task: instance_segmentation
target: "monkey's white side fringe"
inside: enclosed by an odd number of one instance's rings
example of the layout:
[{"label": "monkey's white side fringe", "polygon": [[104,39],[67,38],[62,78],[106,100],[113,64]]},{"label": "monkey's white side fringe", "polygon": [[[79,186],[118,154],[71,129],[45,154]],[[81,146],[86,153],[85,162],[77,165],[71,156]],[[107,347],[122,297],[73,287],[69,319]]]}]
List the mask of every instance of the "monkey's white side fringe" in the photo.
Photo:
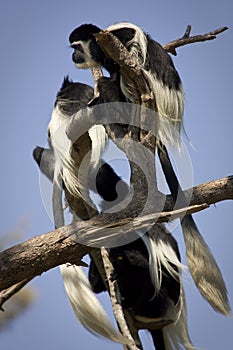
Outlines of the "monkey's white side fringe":
[{"label": "monkey's white side fringe", "polygon": [[110,340],[123,343],[126,343],[126,339],[112,326],[110,321],[108,317],[95,295],[92,290],[89,282],[86,276],[80,267],[73,265],[61,265],[60,268],[62,275],[66,292],[74,312],[76,316],[79,320],[82,325],[90,332],[96,335],[102,336]]}]

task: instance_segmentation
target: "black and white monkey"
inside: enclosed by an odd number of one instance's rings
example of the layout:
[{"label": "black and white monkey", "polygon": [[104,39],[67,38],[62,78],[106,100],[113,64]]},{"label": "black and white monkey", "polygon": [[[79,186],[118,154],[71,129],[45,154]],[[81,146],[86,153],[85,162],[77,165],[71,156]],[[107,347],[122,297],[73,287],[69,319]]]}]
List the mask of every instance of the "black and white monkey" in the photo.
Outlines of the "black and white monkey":
[{"label": "black and white monkey", "polygon": [[[157,135],[160,145],[158,152],[164,174],[174,200],[176,201],[178,193],[182,203],[184,205],[186,201],[169,158],[166,148],[167,145],[175,146],[179,145],[184,109],[184,94],[181,80],[168,53],[164,50],[160,44],[155,41],[147,34],[136,25],[129,23],[118,23],[105,28],[117,37],[134,57],[138,60],[149,80],[156,103],[157,112],[161,121],[158,128]],[[182,229],[186,246],[186,250],[188,266],[195,283],[203,296],[204,296],[214,309],[226,315],[230,315],[230,309],[228,300],[226,287],[219,268],[207,245],[201,235],[191,215],[187,215],[181,222]],[[73,49],[72,59],[77,68],[85,69],[100,66],[104,67],[110,74],[113,78],[116,74],[123,97],[122,101],[127,101],[134,102],[133,97],[130,93],[130,89],[123,78],[120,73],[120,68],[112,59],[108,57],[98,45],[94,35],[102,30],[96,26],[91,24],[83,24],[72,31],[69,37],[70,44]],[[171,131],[174,127],[179,132],[175,134]]]},{"label": "black and white monkey", "polygon": [[[144,330],[149,323],[160,324],[162,329],[150,330],[154,345],[157,350],[167,350],[178,349],[181,345],[185,349],[190,350],[194,349],[189,336],[186,315],[185,295],[182,286],[181,270],[185,267],[180,263],[180,255],[177,243],[171,234],[166,231],[162,225],[158,225],[151,235],[147,234],[126,245],[110,249],[109,256],[114,268],[114,278],[118,283],[121,294],[123,308],[129,311],[134,319],[144,325]],[[122,338],[115,330],[108,319],[101,305],[93,293],[99,293],[107,291],[106,287],[93,260],[91,258],[88,279],[87,279],[81,268],[73,265],[62,265],[61,269],[67,294],[74,311],[81,324],[90,332],[107,338],[114,341],[123,342]],[[111,201],[115,201],[116,187],[121,180],[108,163],[104,163],[97,174],[95,189],[100,189],[99,194],[110,205]],[[40,167],[41,171],[51,180],[53,180],[52,174],[55,168],[53,150],[38,147],[33,152],[34,158]]]},{"label": "black and white monkey", "polygon": [[[70,149],[73,143],[67,138],[66,131],[66,127],[76,113],[86,107],[88,103],[93,97],[93,88],[85,84],[79,83],[74,83],[65,77],[62,86],[57,95],[48,129],[48,139],[50,148],[44,149],[40,147],[36,147],[33,152],[33,156],[42,171],[53,183],[53,188],[58,188],[58,196],[57,201],[62,204],[52,203],[55,207],[55,211],[58,210],[58,214],[54,213],[54,223],[57,228],[64,224],[63,212],[62,193],[65,189],[67,195],[71,193],[72,197],[78,200],[83,198],[79,186],[88,186],[89,182],[89,178],[87,173],[83,174],[80,181],[77,177],[76,167],[70,154]],[[79,266],[67,264],[62,264],[60,268],[68,298],[77,317],[85,328],[94,333],[118,342],[124,342],[124,338],[111,324],[104,310],[93,292],[86,276]],[[100,178],[104,179],[105,183],[108,183],[110,166],[102,164],[96,176],[97,185],[92,187],[93,181],[90,181],[90,186],[92,190],[98,190],[107,201],[116,199],[116,185],[120,180],[113,171],[112,180],[115,186],[112,196],[107,195],[103,195],[103,190],[101,186]],[[98,142],[103,130],[103,137],[105,137],[104,129],[97,132],[90,132],[90,141],[98,145],[104,142]],[[100,157],[102,149],[97,147],[89,158],[90,170],[93,165],[92,158]],[[89,219],[85,212],[81,216],[82,220]],[[61,181],[57,181],[60,176]],[[73,210],[72,205],[69,209]],[[81,183],[85,177],[84,183]],[[87,187],[86,193],[89,191]]]},{"label": "black and white monkey", "polygon": [[[156,225],[153,230],[132,242],[109,250],[109,256],[114,268],[114,273],[113,277],[117,282],[120,290],[123,309],[129,311],[134,320],[143,324],[143,328],[148,329],[152,336],[153,342],[156,350],[178,349],[181,345],[184,349],[194,349],[188,334],[185,305],[185,299],[182,287],[182,279],[181,275],[182,265],[180,262],[180,256],[177,243],[171,234],[165,231],[164,226]],[[89,278],[92,288],[95,293],[99,293],[107,290],[105,285],[102,280],[95,265],[92,260],[90,267],[89,274]],[[149,323],[160,324],[160,328],[153,330],[149,329]],[[169,325],[165,325],[167,321]]]},{"label": "black and white monkey", "polygon": [[[178,142],[179,140],[174,140],[174,134],[169,127],[169,122],[180,131],[182,124],[182,120],[184,109],[184,94],[181,80],[170,57],[160,44],[153,40],[138,27],[131,23],[119,23],[110,26],[106,29],[117,37],[125,46],[132,55],[137,59],[139,64],[144,68],[145,73],[148,77],[156,103],[158,115],[164,120],[157,132],[157,136],[161,140],[163,144]],[[85,69],[97,66],[102,66],[112,75],[119,72],[119,67],[112,59],[108,58],[96,42],[94,35],[102,30],[96,26],[91,24],[85,24],[73,30],[69,37],[70,45],[74,49],[72,58],[77,68]],[[122,76],[118,73],[119,84],[126,101],[134,102],[134,98],[131,95],[131,91]]]},{"label": "black and white monkey", "polygon": [[[109,255],[115,270],[115,277],[117,281],[122,295],[124,308],[130,311],[133,317],[140,322],[172,322],[162,329],[151,332],[156,350],[168,350],[177,349],[181,346],[188,350],[193,349],[188,333],[186,317],[185,300],[182,284],[181,271],[183,267],[180,261],[180,255],[176,241],[161,225],[157,225],[153,234],[148,233],[142,236],[138,235],[136,240],[124,246],[109,249]],[[69,299],[76,315],[85,328],[95,334],[99,334],[112,340],[122,342],[124,341],[121,336],[110,323],[103,309],[93,292],[97,293],[107,290],[93,261],[91,261],[89,273],[89,282],[80,267],[72,265],[62,265],[61,270]],[[52,116],[53,120],[49,125],[50,149],[35,148],[33,155],[41,170],[53,181],[57,161],[61,161],[61,174],[67,165],[60,153],[62,149],[57,142],[53,143],[53,137],[56,127],[56,119],[58,128],[61,120],[69,119],[77,112],[88,103],[88,98],[92,99],[90,87],[83,84],[75,83],[65,79],[61,89],[58,93]],[[110,202],[116,200],[116,189],[121,179],[108,164],[102,164],[96,176],[96,186],[90,187],[99,193],[104,200]],[[64,188],[72,176],[67,175],[63,183]],[[72,171],[72,167],[68,165],[66,172]],[[125,196],[127,192],[127,187],[125,183]],[[54,148],[58,147],[58,152]],[[62,159],[57,159],[60,155]]]}]

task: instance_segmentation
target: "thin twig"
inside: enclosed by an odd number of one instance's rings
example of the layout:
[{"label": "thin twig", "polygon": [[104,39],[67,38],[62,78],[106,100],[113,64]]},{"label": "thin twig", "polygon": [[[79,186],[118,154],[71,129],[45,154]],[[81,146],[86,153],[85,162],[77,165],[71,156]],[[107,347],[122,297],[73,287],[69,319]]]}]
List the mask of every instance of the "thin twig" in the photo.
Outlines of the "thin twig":
[{"label": "thin twig", "polygon": [[92,69],[92,73],[94,80],[94,99],[99,96],[98,86],[98,82],[99,78],[103,76],[103,75],[102,71],[100,67],[95,67],[93,68]]},{"label": "thin twig", "polygon": [[186,38],[190,37],[191,27],[191,25],[187,25],[185,32],[182,38]]},{"label": "thin twig", "polygon": [[176,50],[176,48],[190,44],[207,41],[207,40],[211,40],[216,39],[217,35],[227,30],[229,28],[225,26],[209,32],[205,34],[198,35],[192,36],[190,38],[191,26],[192,25],[188,25],[185,32],[184,36],[178,39],[176,39],[164,45],[163,48],[168,52],[169,52],[174,55],[177,55]]},{"label": "thin twig", "polygon": [[119,288],[116,280],[113,281],[112,277],[114,269],[114,268],[109,258],[109,254],[108,254],[107,250],[102,248],[101,253],[104,264],[106,275],[108,281],[110,298],[112,303],[113,311],[119,327],[121,331],[124,336],[128,341],[127,347],[131,350],[138,350],[142,349],[142,348],[139,343],[140,348],[136,345],[136,341],[132,336],[129,330],[121,304],[121,296]]},{"label": "thin twig", "polygon": [[7,289],[1,291],[0,294],[0,310],[3,311],[4,311],[3,306],[3,304],[15,294],[18,292],[27,284],[32,280],[32,278],[28,278],[12,286]]}]

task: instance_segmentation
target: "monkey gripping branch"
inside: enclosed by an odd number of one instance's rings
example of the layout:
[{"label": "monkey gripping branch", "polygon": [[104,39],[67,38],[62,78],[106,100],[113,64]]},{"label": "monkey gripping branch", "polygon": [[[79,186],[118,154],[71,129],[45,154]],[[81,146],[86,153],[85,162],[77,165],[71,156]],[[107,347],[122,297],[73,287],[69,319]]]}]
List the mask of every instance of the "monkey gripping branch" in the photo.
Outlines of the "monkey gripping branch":
[{"label": "monkey gripping branch", "polygon": [[[129,232],[141,228],[151,228],[154,222],[164,222],[173,218],[185,216],[181,223],[188,220],[194,224],[191,214],[221,200],[233,199],[233,184],[232,177],[229,177],[198,186],[194,188],[189,208],[186,204],[184,195],[183,209],[173,210],[174,195],[167,197],[164,213],[154,213],[135,218],[132,224],[132,208],[121,215],[107,214],[101,214],[91,219],[87,222],[75,223],[71,225],[57,229],[50,233],[38,236],[28,241],[11,248],[1,253],[0,258],[1,273],[0,278],[1,299],[0,306],[12,295],[22,287],[32,278],[51,268],[68,262],[72,264],[82,265],[82,257],[88,253],[95,255],[96,249],[80,244],[72,237],[80,232],[87,236],[87,240],[92,239],[103,232],[107,235],[109,229],[116,228],[120,232],[127,222]],[[147,77],[144,70],[138,65],[133,56],[111,33],[103,32],[96,34],[97,42],[107,54],[121,67],[120,72],[126,83],[128,82],[131,87],[131,96],[133,96],[133,102],[157,110],[156,97],[153,92],[153,87]],[[164,46],[166,51],[176,54],[176,48],[191,43],[214,39],[217,35],[228,28],[224,27],[203,35],[190,37],[190,29],[189,25],[183,37]],[[197,286],[205,298],[211,303],[214,308],[223,313],[229,314],[229,307],[226,297],[220,298],[220,303],[213,301],[206,291],[206,287],[199,279],[199,274],[193,272],[194,267],[190,261],[189,268]],[[139,181],[141,176],[131,163],[131,183],[139,185],[138,204],[145,194],[140,186],[143,181]],[[141,133],[138,142],[148,147],[155,153],[154,140],[146,134]],[[107,126],[106,130],[111,140],[116,141],[114,126]],[[187,253],[188,260],[196,259],[191,253]],[[136,131],[129,127],[127,137]],[[215,263],[213,257],[209,256],[213,267]],[[133,217],[137,211],[137,206],[134,207]],[[165,150],[160,159],[164,161]],[[187,251],[193,249],[186,244]],[[170,166],[168,157],[166,167]],[[82,121],[77,119],[77,126]],[[199,235],[194,238],[199,240]],[[135,347],[132,343],[130,348]],[[175,185],[179,188],[177,181]]]}]

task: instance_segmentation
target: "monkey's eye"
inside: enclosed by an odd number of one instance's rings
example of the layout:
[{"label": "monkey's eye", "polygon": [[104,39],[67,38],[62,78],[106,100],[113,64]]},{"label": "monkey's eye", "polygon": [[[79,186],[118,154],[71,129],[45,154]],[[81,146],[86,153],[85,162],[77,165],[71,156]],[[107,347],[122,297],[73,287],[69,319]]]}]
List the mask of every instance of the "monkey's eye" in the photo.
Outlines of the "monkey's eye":
[{"label": "monkey's eye", "polygon": [[71,44],[71,48],[74,48],[72,49],[77,50],[83,52],[83,49],[81,44]]}]

